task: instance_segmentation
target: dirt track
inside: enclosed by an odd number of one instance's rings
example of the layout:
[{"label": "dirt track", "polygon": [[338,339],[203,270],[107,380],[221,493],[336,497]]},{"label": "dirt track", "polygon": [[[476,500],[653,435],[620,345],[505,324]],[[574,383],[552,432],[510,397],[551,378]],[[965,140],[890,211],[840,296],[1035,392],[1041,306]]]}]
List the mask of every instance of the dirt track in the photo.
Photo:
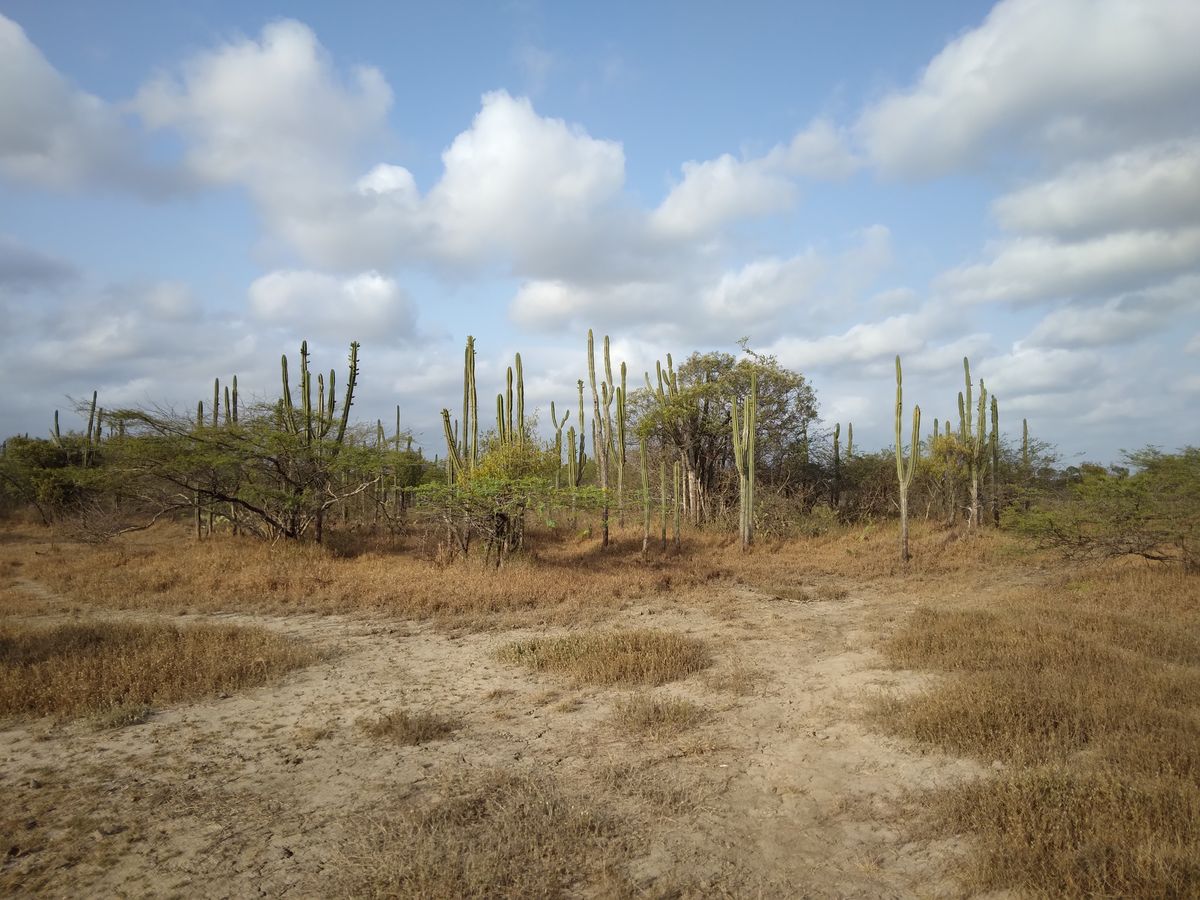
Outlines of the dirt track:
[{"label": "dirt track", "polygon": [[[302,638],[329,652],[327,659],[270,686],[214,701],[158,711],[146,723],[115,730],[37,722],[0,730],[0,791],[5,806],[27,820],[25,838],[8,851],[0,884],[18,892],[60,896],[314,896],[333,892],[346,842],[384,804],[419,802],[463,771],[507,770],[551,778],[570,796],[599,797],[646,836],[624,868],[637,890],[744,896],[896,897],[953,895],[958,891],[938,873],[958,846],[905,843],[887,812],[905,790],[941,785],[979,772],[976,764],[920,752],[872,731],[862,720],[863,702],[881,690],[911,690],[914,676],[883,670],[871,644],[913,601],[851,588],[849,594],[800,602],[724,585],[720,602],[689,604],[687,597],[638,603],[619,623],[679,630],[708,640],[718,658],[711,671],[658,690],[690,699],[713,711],[708,723],[673,740],[625,738],[608,721],[613,701],[627,691],[578,686],[558,677],[533,674],[493,659],[497,646],[531,632],[449,634],[403,623],[337,617],[177,616],[172,621],[214,620],[263,626]],[[464,725],[449,740],[398,748],[366,735],[355,722],[398,706],[460,716]],[[36,582],[20,581],[8,591],[43,607],[72,606]],[[151,613],[86,610],[83,615],[153,618]],[[61,619],[65,613],[41,610],[35,619]]]}]

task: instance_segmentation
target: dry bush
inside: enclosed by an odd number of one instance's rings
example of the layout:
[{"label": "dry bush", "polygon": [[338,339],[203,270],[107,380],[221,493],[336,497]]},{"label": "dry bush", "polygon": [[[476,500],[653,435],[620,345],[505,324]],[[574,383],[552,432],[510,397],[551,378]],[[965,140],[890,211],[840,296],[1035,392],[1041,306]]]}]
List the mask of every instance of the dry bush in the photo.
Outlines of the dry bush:
[{"label": "dry bush", "polygon": [[882,701],[878,713],[891,731],[989,761],[1003,759],[1014,767],[1004,776],[922,799],[940,833],[974,832],[984,848],[974,885],[981,888],[1023,887],[1062,896],[1194,896],[1200,893],[1200,610],[1197,579],[1180,573],[1118,566],[1085,580],[1014,592],[990,608],[921,609],[883,648],[897,664],[955,674],[930,690],[909,699]]},{"label": "dry bush", "polygon": [[[586,885],[597,895],[611,896],[619,891],[616,869],[628,836],[627,826],[601,807],[564,794],[550,778],[497,772],[453,779],[427,804],[417,807],[401,805],[393,811],[371,815],[366,828],[360,828],[344,852],[345,860],[339,894],[354,896],[409,898],[550,898],[576,894]],[[385,802],[374,807],[387,809],[393,805]]]},{"label": "dry bush", "polygon": [[260,685],[285,672],[316,660],[317,654],[302,643],[261,629],[219,625],[194,625],[180,628],[169,624],[96,622],[52,626],[0,625],[0,716],[58,716],[98,715],[113,725],[144,717],[145,707],[181,702]]},{"label": "dry bush", "polygon": [[364,720],[360,724],[364,731],[375,737],[386,738],[401,745],[416,745],[448,737],[461,726],[458,722],[429,711],[411,712],[402,709],[385,713],[376,718]]},{"label": "dry bush", "polygon": [[526,666],[535,670],[569,675],[581,682],[606,685],[621,684],[643,684],[658,685],[683,678],[707,668],[712,662],[704,641],[675,633],[648,629],[606,632],[585,632],[557,638],[542,638],[513,642],[496,653],[501,660]]},{"label": "dry bush", "polygon": [[612,719],[615,725],[624,731],[640,734],[646,734],[659,738],[672,736],[701,724],[709,717],[709,711],[703,707],[682,698],[636,694],[618,701],[614,706]]}]

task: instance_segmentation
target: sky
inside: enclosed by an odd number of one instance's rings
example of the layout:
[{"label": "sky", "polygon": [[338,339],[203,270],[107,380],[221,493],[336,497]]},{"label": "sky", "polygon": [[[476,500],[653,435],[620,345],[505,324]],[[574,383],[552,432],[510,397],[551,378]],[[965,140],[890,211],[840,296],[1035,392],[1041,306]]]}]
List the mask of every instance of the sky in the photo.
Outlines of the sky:
[{"label": "sky", "polygon": [[1068,462],[1117,460],[1122,449],[1200,444],[1200,3],[1195,0],[1030,0],[919,2],[408,3],[120,2],[0,0],[0,434],[45,434],[53,413],[98,390],[101,405],[189,408],[236,373],[243,395],[270,401],[279,394],[279,357],[308,340],[315,369],[344,371],[349,341],[362,342],[356,418],[393,424],[396,410],[430,455],[443,451],[439,410],[460,406],[464,340],[476,336],[480,397],[499,391],[514,353],[522,353],[529,409],[575,409],[577,380],[585,377],[587,328],[612,336],[613,364],[626,360],[634,383],[660,359],[747,345],[806,375],[816,391],[824,428],[853,421],[859,448],[887,447],[893,441],[894,355],[903,357],[905,405],[921,404],[925,422],[957,415],[963,356],[999,401],[1002,432],[1017,441],[1023,419]]}]

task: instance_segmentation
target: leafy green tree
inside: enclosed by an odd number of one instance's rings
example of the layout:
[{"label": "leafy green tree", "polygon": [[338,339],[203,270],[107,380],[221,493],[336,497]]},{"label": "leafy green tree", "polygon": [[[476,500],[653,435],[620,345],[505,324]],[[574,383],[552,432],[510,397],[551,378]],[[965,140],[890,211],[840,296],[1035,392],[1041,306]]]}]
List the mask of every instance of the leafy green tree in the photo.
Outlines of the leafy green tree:
[{"label": "leafy green tree", "polygon": [[1033,503],[1027,511],[1017,504],[1008,510],[1006,522],[1048,547],[1058,549],[1070,557],[1095,558],[1136,555],[1152,560],[1180,562],[1188,571],[1200,571],[1200,448],[1188,447],[1174,454],[1165,454],[1151,447],[1125,455],[1133,474],[1127,469],[1107,470],[1098,466],[1083,465],[1077,471],[1064,496],[1052,496]]}]

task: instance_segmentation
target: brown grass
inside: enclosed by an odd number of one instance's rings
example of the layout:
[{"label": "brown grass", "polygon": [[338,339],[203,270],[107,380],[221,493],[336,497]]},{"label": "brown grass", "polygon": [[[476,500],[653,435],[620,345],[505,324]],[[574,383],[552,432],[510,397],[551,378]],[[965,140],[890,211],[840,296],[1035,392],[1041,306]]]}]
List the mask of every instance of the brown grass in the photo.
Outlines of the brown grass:
[{"label": "brown grass", "polygon": [[620,700],[614,705],[612,718],[615,725],[622,730],[637,734],[647,734],[657,738],[669,737],[695,727],[709,718],[709,710],[683,698],[636,694]]},{"label": "brown grass", "polygon": [[585,885],[596,895],[610,896],[625,892],[618,887],[622,879],[617,873],[627,826],[602,808],[562,792],[550,778],[496,772],[450,780],[429,803],[418,807],[399,805],[395,811],[371,814],[369,827],[362,830],[345,850],[344,895],[405,898],[548,898],[572,895]]},{"label": "brown grass", "polygon": [[448,737],[456,731],[460,726],[457,720],[444,717],[429,711],[410,712],[402,709],[383,714],[376,718],[365,720],[359,724],[369,734],[375,737],[384,738],[401,745],[417,745]]},{"label": "brown grass", "polygon": [[704,641],[671,632],[642,629],[606,632],[584,632],[557,638],[542,638],[515,642],[502,648],[497,654],[501,660],[526,666],[535,670],[569,675],[581,682],[604,685],[627,684],[658,685],[683,678],[707,668],[712,662]]},{"label": "brown grass", "polygon": [[[733,578],[784,593],[799,580],[921,578],[1032,559],[1018,542],[989,533],[968,541],[916,522],[913,528],[913,563],[903,567],[897,559],[894,530],[890,526],[842,529],[817,538],[764,544],[743,555],[728,534],[686,531],[683,552],[640,558],[640,535],[616,529],[608,551],[600,551],[596,541],[578,543],[569,535],[530,528],[527,540],[534,551],[496,571],[474,560],[446,563],[417,538],[393,546],[370,537],[341,534],[328,546],[266,542],[224,535],[197,543],[186,530],[169,525],[126,536],[104,546],[55,543],[43,528],[7,525],[0,529],[0,562],[20,561],[19,572],[76,602],[92,606],[193,611],[346,614],[376,613],[435,622],[446,627],[494,630],[542,625],[577,625],[606,621],[640,598],[708,594],[694,590]],[[819,600],[837,600],[843,587],[827,584],[807,592]]]},{"label": "brown grass", "polygon": [[94,714],[107,724],[128,724],[145,718],[146,709],[260,685],[283,673],[316,660],[316,653],[301,643],[261,629],[218,625],[175,626],[168,624],[95,622],[54,626],[0,625],[0,717],[54,716],[64,718]]},{"label": "brown grass", "polygon": [[1085,580],[1061,581],[1052,592],[1044,588],[1019,590],[990,608],[923,608],[883,648],[897,664],[952,674],[931,690],[906,700],[889,699],[880,705],[881,720],[896,733],[989,761],[1002,760],[1011,766],[1003,776],[921,800],[934,811],[933,831],[949,834],[965,831],[976,833],[983,848],[972,886],[983,889],[1021,887],[1060,896],[1200,896],[1200,603],[1200,583],[1182,573],[1118,566]]}]

